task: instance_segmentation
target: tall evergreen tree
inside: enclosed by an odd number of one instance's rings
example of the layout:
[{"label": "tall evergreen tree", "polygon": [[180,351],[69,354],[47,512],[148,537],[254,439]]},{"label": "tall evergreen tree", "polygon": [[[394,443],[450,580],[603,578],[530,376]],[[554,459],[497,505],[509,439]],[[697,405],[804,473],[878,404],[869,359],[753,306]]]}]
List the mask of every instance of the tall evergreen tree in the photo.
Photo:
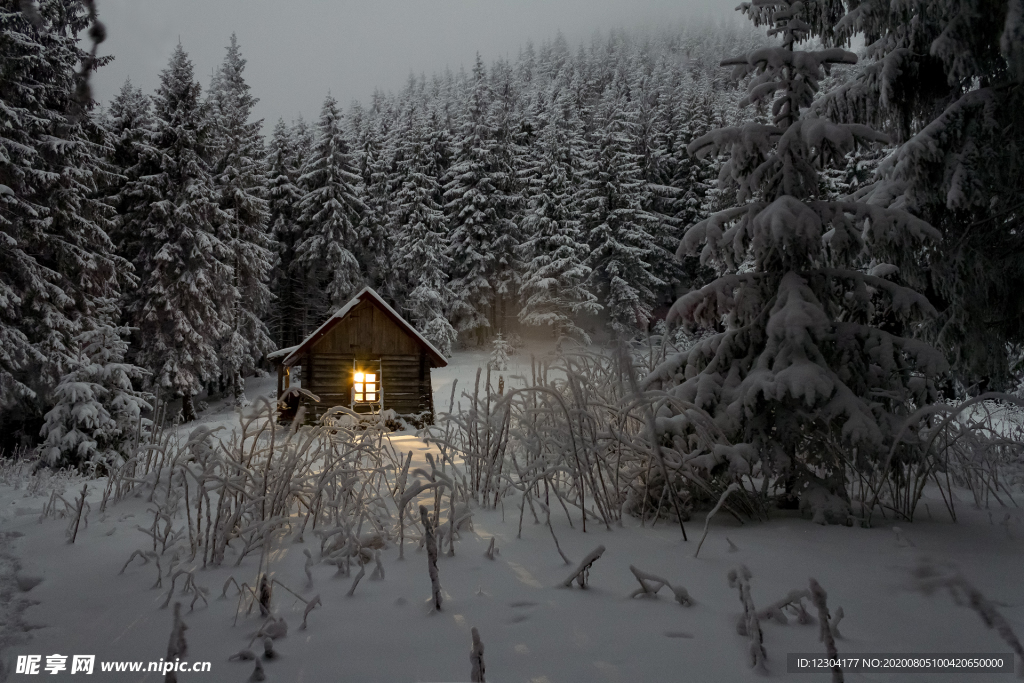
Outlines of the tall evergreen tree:
[{"label": "tall evergreen tree", "polygon": [[[1007,348],[1024,342],[1024,206],[1019,199],[1024,180],[1024,11],[1021,0],[906,0],[895,4],[882,0],[831,0],[808,20],[828,45],[842,44],[856,36],[864,36],[866,57],[853,78],[822,99],[818,108],[836,120],[867,123],[889,131],[900,146],[879,168],[881,181],[860,191],[868,201],[912,210],[939,230],[942,242],[930,269],[926,292],[940,314],[929,327],[931,338],[947,354],[955,375],[964,386],[1003,388],[1011,382]],[[845,11],[849,11],[843,22],[831,21]]]},{"label": "tall evergreen tree", "polygon": [[592,269],[585,264],[589,252],[579,217],[582,167],[586,152],[582,125],[564,94],[556,90],[541,129],[532,166],[525,173],[529,196],[529,205],[524,218],[525,237],[519,251],[525,265],[524,280],[521,290],[524,302],[518,316],[523,325],[551,327],[556,339],[571,337],[589,344],[589,337],[576,322],[581,314],[595,314],[601,309],[596,297],[587,287]]},{"label": "tall evergreen tree", "polygon": [[444,200],[451,232],[450,256],[453,262],[453,289],[457,298],[456,314],[460,331],[473,331],[481,342],[490,330],[501,324],[501,297],[506,286],[505,271],[509,264],[502,260],[509,250],[502,247],[518,231],[514,221],[516,198],[510,194],[513,173],[507,156],[499,149],[496,116],[491,110],[494,96],[482,61],[478,54],[473,74],[457,155],[446,177]]},{"label": "tall evergreen tree", "polygon": [[271,294],[268,284],[274,261],[269,230],[269,205],[266,198],[267,182],[262,134],[262,121],[250,121],[252,110],[257,102],[243,76],[246,60],[242,57],[235,35],[232,35],[224,62],[215,74],[209,95],[210,110],[213,126],[213,172],[221,210],[217,227],[218,234],[229,254],[236,297],[231,305],[227,336],[220,342],[221,374],[231,384],[236,402],[244,402],[244,377],[264,355],[275,348],[264,319],[269,310]]},{"label": "tall evergreen tree", "polygon": [[299,204],[302,198],[302,193],[297,183],[301,158],[300,142],[296,133],[281,118],[276,125],[268,147],[267,167],[268,171],[268,193],[272,241],[276,247],[278,267],[274,269],[271,284],[273,296],[270,318],[270,325],[274,340],[279,347],[284,348],[294,346],[302,341],[300,328],[296,323],[295,313],[300,307],[300,284],[292,268],[299,231]]},{"label": "tall evergreen tree", "polygon": [[609,325],[616,332],[629,335],[646,328],[651,320],[657,289],[667,284],[655,274],[656,262],[665,259],[654,236],[657,230],[657,219],[641,207],[646,187],[631,137],[631,120],[620,95],[609,87],[599,102],[596,113],[597,127],[585,179],[584,220],[591,252],[588,264],[592,269],[592,282],[607,312]]},{"label": "tall evergreen tree", "polygon": [[6,440],[22,433],[33,436],[51,399],[50,393],[78,356],[77,336],[98,318],[97,301],[116,296],[124,283],[131,280],[131,267],[115,256],[108,236],[110,211],[98,198],[98,180],[104,173],[100,160],[101,132],[88,114],[92,104],[76,101],[76,68],[86,54],[77,45],[78,34],[88,26],[88,13],[78,0],[51,0],[38,6],[39,25],[33,23],[15,0],[0,1],[0,152],[0,428]]},{"label": "tall evergreen tree", "polygon": [[438,178],[431,174],[432,156],[432,141],[423,129],[422,115],[412,108],[407,114],[409,121],[403,129],[398,172],[401,183],[394,198],[393,226],[396,242],[393,260],[402,274],[406,291],[405,306],[419,331],[445,355],[450,355],[457,335],[447,317],[453,294],[448,284],[451,261],[444,253],[448,235],[443,212],[437,201],[440,193]]},{"label": "tall evergreen tree", "polygon": [[[907,285],[921,281],[921,258],[938,235],[932,227],[905,212],[853,200],[829,201],[820,197],[820,167],[834,165],[857,145],[869,145],[886,139],[866,126],[837,124],[806,112],[829,65],[856,61],[854,54],[838,49],[798,51],[796,45],[811,37],[803,3],[780,0],[741,7],[782,37],[782,43],[727,60],[737,78],[750,77],[746,103],[771,106],[772,120],[718,129],[692,142],[691,153],[729,152],[723,172],[724,185],[735,192],[739,205],[718,213],[688,229],[679,251],[697,254],[721,274],[715,281],[678,299],[670,317],[712,333],[659,368],[651,379],[671,386],[680,406],[691,405],[709,412],[731,446],[713,454],[733,472],[749,472],[758,463],[767,481],[786,481],[786,494],[796,495],[804,487],[826,487],[832,495],[845,497],[849,460],[836,454],[857,453],[852,465],[871,470],[894,448],[904,463],[921,457],[921,444],[896,441],[904,418],[936,398],[935,378],[946,367],[941,354],[912,336],[920,320],[935,312],[926,298]],[[685,411],[676,419],[661,423],[683,440],[693,430]]]},{"label": "tall evergreen tree", "polygon": [[153,129],[142,155],[141,168],[125,189],[126,196],[149,199],[138,203],[136,209],[120,218],[138,234],[137,247],[130,257],[142,281],[125,308],[131,327],[136,328],[137,362],[151,371],[153,383],[182,397],[182,416],[187,422],[195,418],[193,396],[203,388],[203,383],[220,377],[221,367],[217,344],[231,332],[232,308],[239,295],[233,281],[233,255],[216,230],[229,219],[219,207],[219,198],[209,166],[211,129],[191,62],[180,44],[175,49],[167,68],[161,72],[159,87],[153,99]]},{"label": "tall evergreen tree", "polygon": [[323,105],[312,152],[303,166],[299,182],[305,193],[300,204],[302,235],[296,247],[296,257],[292,265],[304,282],[303,299],[305,307],[303,336],[311,332],[333,308],[343,305],[365,281],[359,262],[353,252],[359,243],[359,223],[366,208],[360,196],[360,182],[342,126],[341,116],[335,99],[328,94]]}]

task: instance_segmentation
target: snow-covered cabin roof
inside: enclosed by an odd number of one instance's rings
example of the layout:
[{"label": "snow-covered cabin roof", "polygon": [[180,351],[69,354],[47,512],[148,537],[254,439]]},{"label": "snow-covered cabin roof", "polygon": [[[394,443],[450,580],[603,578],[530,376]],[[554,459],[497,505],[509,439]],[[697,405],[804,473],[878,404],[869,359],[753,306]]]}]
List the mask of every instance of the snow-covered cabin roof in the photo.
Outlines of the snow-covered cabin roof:
[{"label": "snow-covered cabin roof", "polygon": [[272,361],[283,358],[289,355],[298,348],[298,345],[294,346],[283,348],[267,354],[266,359]]},{"label": "snow-covered cabin roof", "polygon": [[274,358],[281,358],[282,351],[287,353],[280,362],[284,365],[293,365],[301,356],[308,349],[340,322],[358,305],[366,300],[370,300],[382,310],[402,329],[424,346],[435,363],[435,367],[446,367],[447,363],[445,357],[374,290],[369,287],[365,287],[335,313],[300,344],[274,353]]}]

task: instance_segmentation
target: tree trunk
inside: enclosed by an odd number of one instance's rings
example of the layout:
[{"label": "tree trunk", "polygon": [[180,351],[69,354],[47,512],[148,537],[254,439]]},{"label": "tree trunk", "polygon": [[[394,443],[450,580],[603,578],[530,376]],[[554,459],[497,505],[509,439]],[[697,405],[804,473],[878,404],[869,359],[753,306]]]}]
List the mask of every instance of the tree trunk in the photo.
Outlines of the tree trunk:
[{"label": "tree trunk", "polygon": [[244,388],[245,382],[240,372],[237,371],[232,374],[232,382],[233,394],[236,402],[241,400],[244,396]]},{"label": "tree trunk", "polygon": [[182,396],[182,408],[183,422],[187,423],[196,420],[197,418],[192,394],[188,393]]}]

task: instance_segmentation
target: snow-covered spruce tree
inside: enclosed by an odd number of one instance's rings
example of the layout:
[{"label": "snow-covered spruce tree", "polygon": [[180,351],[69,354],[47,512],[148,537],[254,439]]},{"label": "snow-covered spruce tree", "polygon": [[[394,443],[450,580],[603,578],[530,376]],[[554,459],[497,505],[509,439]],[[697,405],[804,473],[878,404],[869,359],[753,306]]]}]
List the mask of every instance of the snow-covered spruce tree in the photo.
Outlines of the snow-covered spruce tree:
[{"label": "snow-covered spruce tree", "polygon": [[130,266],[115,256],[108,236],[110,209],[99,200],[98,180],[104,173],[100,159],[102,134],[89,114],[92,104],[76,101],[77,69],[85,54],[77,45],[78,34],[88,26],[88,12],[79,0],[49,0],[38,5],[38,25],[34,25],[17,0],[0,1],[0,262],[0,430],[3,439],[37,436],[40,418],[49,406],[50,393],[78,356],[77,335],[97,318],[97,301],[117,295],[121,286],[132,279]]},{"label": "snow-covered spruce tree", "polygon": [[221,210],[218,216],[217,232],[229,254],[235,297],[231,304],[227,335],[220,341],[218,350],[222,377],[229,382],[236,402],[245,403],[244,377],[264,355],[275,348],[264,320],[269,309],[271,294],[268,283],[275,259],[269,233],[269,206],[266,197],[267,181],[264,146],[261,133],[262,121],[250,122],[252,110],[258,100],[252,96],[243,75],[246,61],[242,56],[235,35],[232,34],[224,62],[214,76],[208,99],[212,124],[213,173]]},{"label": "snow-covered spruce tree", "polygon": [[589,253],[579,218],[579,189],[581,169],[586,152],[582,123],[562,90],[556,89],[553,93],[539,135],[531,165],[524,172],[529,205],[523,220],[524,240],[518,250],[525,267],[521,295],[524,301],[518,317],[524,325],[550,327],[558,340],[568,336],[589,345],[590,338],[576,323],[580,314],[595,314],[601,309],[596,296],[586,287],[592,269],[584,263]]},{"label": "snow-covered spruce tree", "polygon": [[302,341],[300,334],[301,326],[296,320],[295,313],[299,308],[299,283],[292,269],[298,235],[298,207],[303,195],[297,183],[301,153],[297,137],[281,118],[275,127],[268,146],[267,169],[268,182],[269,218],[272,241],[276,247],[278,267],[272,270],[271,290],[273,295],[270,317],[272,336],[277,345],[282,348],[294,346]]},{"label": "snow-covered spruce tree", "polygon": [[506,241],[519,230],[513,219],[518,198],[511,193],[514,172],[501,148],[506,141],[498,141],[497,115],[492,110],[494,96],[482,61],[478,54],[468,91],[468,101],[456,157],[448,171],[444,188],[445,209],[451,234],[449,255],[452,259],[452,287],[457,299],[456,313],[459,331],[475,332],[478,342],[483,342],[489,331],[500,326],[500,289],[507,264],[502,262],[503,250],[497,248],[499,241]]},{"label": "snow-covered spruce tree", "polygon": [[[741,4],[742,11],[763,21],[783,42],[722,63],[735,66],[734,78],[750,77],[746,104],[770,104],[773,119],[769,124],[752,123],[716,130],[689,145],[692,153],[729,152],[719,183],[734,190],[739,204],[688,228],[679,253],[697,253],[721,275],[713,282],[680,298],[673,306],[669,319],[715,332],[655,370],[647,384],[668,387],[680,403],[708,411],[732,446],[693,461],[709,469],[748,474],[759,463],[767,485],[776,475],[792,495],[813,480],[813,469],[824,470],[831,494],[845,497],[845,476],[850,466],[868,469],[880,466],[906,416],[935,398],[935,377],[947,368],[940,353],[915,338],[919,321],[935,312],[926,298],[900,281],[915,281],[937,231],[905,211],[850,200],[819,200],[821,169],[837,162],[856,145],[881,142],[886,138],[864,125],[837,124],[808,112],[819,82],[831,64],[855,62],[856,56],[839,48],[800,52],[795,45],[810,36],[800,2],[764,1]],[[686,438],[692,433],[688,415],[664,407],[657,422],[684,461],[691,450]],[[910,441],[897,448],[898,458],[907,463],[922,455]]]},{"label": "snow-covered spruce tree", "polygon": [[140,278],[140,285],[129,298],[124,310],[131,326],[136,329],[137,363],[150,371],[152,383],[181,397],[183,418],[188,422],[196,417],[192,397],[202,389],[203,383],[219,377],[221,367],[216,344],[229,333],[232,308],[238,295],[233,279],[233,256],[219,236],[216,227],[226,221],[208,164],[210,137],[209,120],[200,98],[201,86],[195,81],[193,66],[180,44],[160,77],[161,83],[153,99],[153,129],[141,153],[140,166],[122,194],[141,199],[134,210],[120,216],[122,230],[133,229],[137,235],[134,251],[128,255]]},{"label": "snow-covered spruce tree", "polygon": [[333,309],[346,303],[365,280],[353,250],[359,242],[358,228],[362,214],[366,209],[360,196],[360,181],[355,169],[336,100],[328,94],[322,108],[312,152],[303,166],[299,183],[305,193],[300,205],[301,237],[297,244],[293,270],[303,279],[302,302],[307,311],[304,317],[305,327],[303,336],[309,334]]},{"label": "snow-covered spruce tree", "polygon": [[655,274],[654,263],[662,258],[654,236],[657,229],[657,219],[642,208],[642,194],[646,188],[636,154],[632,151],[631,122],[623,100],[623,94],[610,87],[605,90],[596,108],[594,140],[584,179],[583,219],[591,252],[587,264],[592,268],[591,283],[605,309],[609,326],[614,332],[629,335],[646,328],[650,321],[657,290],[666,283]]},{"label": "snow-covered spruce tree", "polygon": [[404,304],[419,331],[446,356],[451,354],[457,335],[446,316],[453,297],[449,284],[451,261],[444,253],[448,237],[444,214],[439,204],[440,186],[437,178],[431,174],[431,140],[425,134],[421,113],[412,108],[407,114],[411,122],[401,129],[398,174],[401,183],[393,197],[392,228],[397,243],[393,259],[402,275],[407,293]]},{"label": "snow-covered spruce tree", "polygon": [[133,380],[140,381],[145,374],[142,369],[126,362],[128,329],[104,322],[76,336],[79,355],[53,392],[54,407],[47,413],[41,435],[44,440],[41,450],[42,458],[52,466],[86,466],[104,468],[115,466],[129,457],[147,425],[140,421],[141,411],[150,409],[150,396],[133,388]]},{"label": "snow-covered spruce tree", "polygon": [[940,313],[927,332],[951,362],[953,374],[965,386],[1000,388],[1009,385],[1007,347],[1024,341],[1024,210],[1020,195],[1024,180],[1024,5],[1020,0],[903,0],[862,0],[858,2],[833,2],[839,10],[844,4],[850,12],[836,23],[834,11],[814,16],[814,27],[827,42],[841,43],[859,35],[865,37],[865,55],[855,77],[820,102],[819,108],[833,120],[868,123],[891,131],[900,146],[880,167],[882,181],[860,191],[864,201],[904,208],[922,217],[942,233],[930,270],[927,294]]}]

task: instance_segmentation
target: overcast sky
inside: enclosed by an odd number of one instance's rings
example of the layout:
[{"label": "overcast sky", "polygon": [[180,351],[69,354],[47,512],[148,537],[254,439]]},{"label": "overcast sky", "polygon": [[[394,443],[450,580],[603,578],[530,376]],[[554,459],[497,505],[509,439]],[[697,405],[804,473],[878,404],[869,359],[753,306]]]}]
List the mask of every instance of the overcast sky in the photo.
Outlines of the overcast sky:
[{"label": "overcast sky", "polygon": [[236,33],[247,63],[246,78],[260,102],[255,112],[270,128],[280,116],[290,121],[300,113],[314,120],[328,89],[346,107],[355,99],[366,102],[376,88],[392,92],[402,88],[411,72],[431,74],[446,68],[470,67],[478,50],[487,63],[500,56],[514,57],[529,40],[537,44],[554,37],[560,29],[573,46],[588,39],[596,32],[622,27],[632,29],[731,14],[737,0],[97,0],[100,17],[109,30],[101,53],[115,55],[114,62],[100,70],[94,81],[96,98],[106,104],[128,76],[147,93],[154,90],[178,39],[192,59],[205,90],[213,70],[222,60],[232,31]]}]

